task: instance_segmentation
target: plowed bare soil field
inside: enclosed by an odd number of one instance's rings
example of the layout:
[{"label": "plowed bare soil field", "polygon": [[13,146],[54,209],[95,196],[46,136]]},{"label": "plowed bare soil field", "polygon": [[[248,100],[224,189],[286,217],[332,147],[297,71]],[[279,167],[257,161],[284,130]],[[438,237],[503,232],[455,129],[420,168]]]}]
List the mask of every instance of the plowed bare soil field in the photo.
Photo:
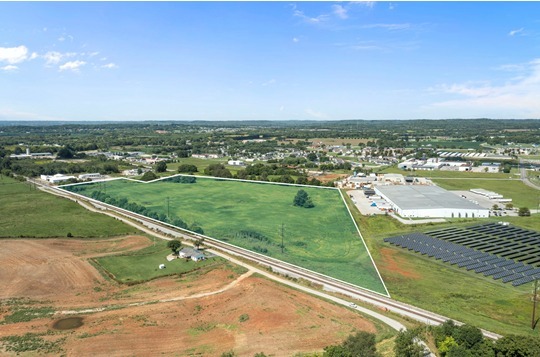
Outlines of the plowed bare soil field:
[{"label": "plowed bare soil field", "polygon": [[[155,355],[196,356],[219,356],[224,352],[233,351],[240,356],[252,356],[258,352],[276,356],[291,356],[299,352],[321,351],[326,345],[339,343],[355,330],[377,332],[374,324],[354,312],[280,285],[255,275],[245,276],[226,263],[217,268],[201,270],[181,276],[170,276],[131,286],[121,285],[106,278],[89,262],[89,258],[143,248],[153,243],[146,237],[130,236],[110,239],[90,240],[44,239],[40,240],[12,239],[0,240],[0,338],[8,336],[23,336],[28,333],[40,340],[43,346],[40,351],[22,352],[22,355],[113,356],[146,356]],[[57,320],[72,316],[83,317],[83,325],[75,329],[55,330],[52,326]],[[34,316],[29,320],[13,321],[13,317],[18,310]],[[6,349],[9,343],[1,341],[0,355],[16,355]],[[72,315],[63,315],[60,311],[89,310]],[[193,297],[202,293],[211,293],[203,297]],[[159,302],[166,299],[177,299],[171,302]],[[55,348],[45,342],[54,342]],[[216,292],[226,287],[223,292]]]}]

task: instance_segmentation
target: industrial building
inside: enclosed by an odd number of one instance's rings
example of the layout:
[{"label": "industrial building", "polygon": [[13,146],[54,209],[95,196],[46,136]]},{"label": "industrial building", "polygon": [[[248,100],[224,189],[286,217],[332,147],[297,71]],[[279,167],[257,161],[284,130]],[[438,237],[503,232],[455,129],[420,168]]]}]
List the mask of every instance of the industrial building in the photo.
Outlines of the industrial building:
[{"label": "industrial building", "polygon": [[387,201],[394,212],[403,217],[420,218],[480,218],[489,217],[489,209],[482,207],[437,186],[409,185],[391,185],[387,186],[375,186],[375,193]]}]

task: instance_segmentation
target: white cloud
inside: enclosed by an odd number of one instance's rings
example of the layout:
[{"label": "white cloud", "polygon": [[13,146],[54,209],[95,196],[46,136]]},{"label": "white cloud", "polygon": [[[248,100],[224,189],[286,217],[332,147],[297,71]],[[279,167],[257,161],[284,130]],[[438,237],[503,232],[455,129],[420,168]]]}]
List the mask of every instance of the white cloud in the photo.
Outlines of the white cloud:
[{"label": "white cloud", "polygon": [[30,57],[30,61],[31,60],[38,58],[40,56],[35,52],[33,52]]},{"label": "white cloud", "polygon": [[74,39],[74,37],[70,35],[66,35],[64,34],[62,35],[58,38],[59,43],[60,42],[63,42],[67,40],[68,38],[71,41],[75,40]]},{"label": "white cloud", "polygon": [[513,79],[501,85],[494,85],[489,82],[468,82],[463,84],[441,85],[436,89],[441,92],[456,95],[462,97],[457,99],[440,102],[432,105],[434,107],[439,107],[456,109],[460,108],[477,113],[482,110],[488,116],[494,117],[495,115],[488,113],[504,113],[518,117],[540,117],[540,73],[540,58],[527,63],[525,73],[519,77]]},{"label": "white cloud", "polygon": [[262,82],[262,86],[269,86],[274,84],[278,82],[274,79],[270,79],[270,80],[263,83]]},{"label": "white cloud", "polygon": [[395,9],[395,5],[391,3],[390,2],[388,9],[390,10],[394,10]]},{"label": "white cloud", "polygon": [[80,67],[84,66],[86,63],[85,61],[75,60],[77,61],[73,61],[67,62],[59,67],[59,69],[60,71],[69,70],[76,72],[78,72]]},{"label": "white cloud", "polygon": [[14,65],[7,65],[3,67],[0,67],[1,70],[6,71],[13,71],[18,70],[18,67]]},{"label": "white cloud", "polygon": [[14,64],[19,63],[27,59],[28,50],[26,46],[21,45],[17,47],[0,47],[0,62],[6,62],[9,64]]},{"label": "white cloud", "polygon": [[510,31],[508,34],[508,35],[512,37],[513,36],[520,34],[522,35],[524,34],[523,31],[524,33],[524,28],[520,28],[520,29]]},{"label": "white cloud", "polygon": [[300,18],[304,21],[308,23],[314,24],[318,24],[327,21],[329,17],[327,14],[323,14],[315,17],[311,17],[304,14],[303,11],[295,9],[293,13],[293,15]]},{"label": "white cloud", "polygon": [[301,42],[300,41],[300,39],[296,37],[293,37],[292,41],[295,43]]},{"label": "white cloud", "polygon": [[101,68],[111,69],[115,69],[119,67],[114,63],[107,63],[109,64],[102,65]]},{"label": "white cloud", "polygon": [[50,51],[43,55],[43,57],[46,61],[46,65],[50,66],[51,65],[55,65],[61,62],[63,59],[73,57],[77,55],[77,53],[71,52],[66,53],[62,53],[55,51]]},{"label": "white cloud", "polygon": [[348,18],[347,9],[340,5],[332,5],[332,9],[334,14],[338,17],[342,19],[346,19]]},{"label": "white cloud", "polygon": [[368,8],[373,8],[375,5],[375,1],[352,1],[351,4],[355,4],[364,6]]}]

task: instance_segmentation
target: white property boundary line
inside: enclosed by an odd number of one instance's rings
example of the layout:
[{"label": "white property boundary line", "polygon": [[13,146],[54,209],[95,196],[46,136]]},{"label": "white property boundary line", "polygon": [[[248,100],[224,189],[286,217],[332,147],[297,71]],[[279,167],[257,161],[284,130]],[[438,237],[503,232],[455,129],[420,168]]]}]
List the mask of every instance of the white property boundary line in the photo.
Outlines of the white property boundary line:
[{"label": "white property boundary line", "polygon": [[[93,200],[96,204],[109,205],[105,203],[80,194],[62,189],[64,187],[95,183],[104,183],[117,180],[126,180],[146,184],[161,181],[175,177],[182,176],[207,179],[214,179],[228,181],[276,185],[280,185],[321,189],[337,190],[357,231],[358,234],[383,286],[387,297],[391,298],[387,288],[367,246],[359,228],[350,210],[340,189],[333,187],[318,186],[283,183],[279,183],[264,181],[226,178],[192,175],[176,174],[170,176],[164,177],[149,181],[144,181],[122,177],[79,183],[58,186],[57,188],[66,191],[70,194],[74,194],[83,198]],[[223,241],[219,239],[193,232],[187,229],[183,229],[161,221],[133,212],[126,210],[132,214],[139,216],[145,219],[149,219],[160,224],[164,224],[172,228],[188,232],[191,234],[218,241],[222,244],[228,245],[237,249],[243,250],[251,254],[255,254],[268,259],[275,260],[280,263],[284,263],[294,267],[311,273],[329,278],[342,283],[350,285],[384,296],[384,294],[324,274],[280,260],[276,258],[267,256]],[[116,206],[110,205],[118,209],[125,210]]]},{"label": "white property boundary line", "polygon": [[374,266],[379,277],[382,283],[388,297],[391,297],[379,271],[366,244],[362,234],[349,208],[341,190],[338,189],[339,192],[345,206],[346,207],[351,219],[355,226],[363,244],[372,262],[373,266]]}]

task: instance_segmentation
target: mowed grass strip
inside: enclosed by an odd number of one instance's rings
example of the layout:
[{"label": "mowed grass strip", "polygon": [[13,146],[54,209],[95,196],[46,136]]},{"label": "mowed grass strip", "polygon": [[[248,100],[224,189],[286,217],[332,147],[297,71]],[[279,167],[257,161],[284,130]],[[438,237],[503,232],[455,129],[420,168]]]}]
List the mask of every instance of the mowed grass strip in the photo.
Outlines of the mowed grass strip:
[{"label": "mowed grass strip", "polygon": [[[219,257],[213,257],[209,259],[197,262],[191,260],[181,259],[176,259],[169,262],[166,258],[171,252],[161,240],[158,246],[151,246],[143,249],[131,254],[110,256],[98,258],[94,259],[100,266],[114,276],[117,281],[124,283],[137,283],[146,281],[164,276],[175,274],[181,274],[206,267],[211,267],[223,265],[225,260]],[[165,264],[166,269],[159,269],[159,264]]]},{"label": "mowed grass strip", "polygon": [[437,180],[435,179],[432,181],[441,187],[448,190],[469,190],[475,188],[480,188],[496,192],[503,195],[506,198],[511,198],[515,207],[522,207],[537,208],[539,201],[540,191],[530,187],[518,180],[486,180],[470,179],[448,180]]},{"label": "mowed grass strip", "polygon": [[137,233],[135,229],[112,218],[98,213],[90,212],[74,202],[35,189],[26,182],[20,182],[12,178],[0,175],[0,237],[66,237],[69,232],[75,237],[106,237]]},{"label": "mowed grass strip", "polygon": [[[90,195],[93,190],[103,189],[110,195],[118,199],[126,198],[158,213],[171,213],[185,221],[190,226],[195,224],[203,228],[205,235],[309,269],[383,294],[386,292],[366,249],[337,190],[308,187],[289,186],[250,182],[219,180],[199,177],[194,185],[161,181],[146,184],[125,180],[117,180],[106,183],[106,188],[96,185],[86,185],[86,190],[81,194]],[[309,194],[316,207],[307,209],[293,206],[293,200],[299,189],[303,189]],[[281,247],[282,238],[284,247],[283,253]]]}]

